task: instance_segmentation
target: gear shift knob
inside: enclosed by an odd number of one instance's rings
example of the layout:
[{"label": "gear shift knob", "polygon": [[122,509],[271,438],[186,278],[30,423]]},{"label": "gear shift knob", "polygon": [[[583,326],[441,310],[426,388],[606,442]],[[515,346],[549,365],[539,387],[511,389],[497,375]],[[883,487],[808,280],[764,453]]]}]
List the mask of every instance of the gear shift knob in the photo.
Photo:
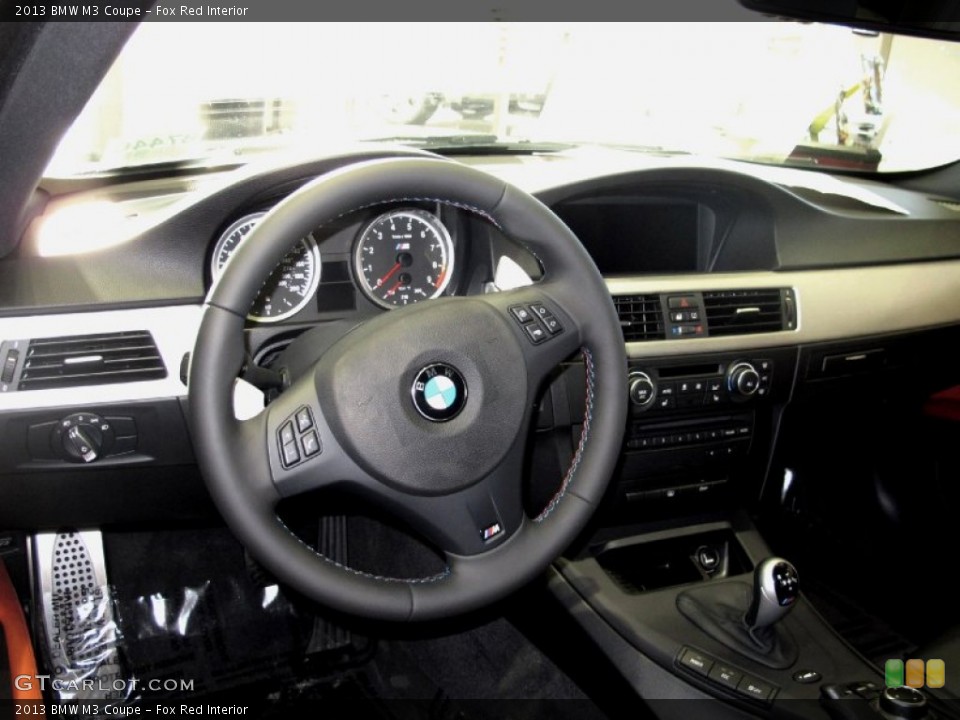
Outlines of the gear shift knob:
[{"label": "gear shift knob", "polygon": [[799,578],[795,567],[789,562],[781,558],[771,557],[761,562],[755,569],[752,601],[744,619],[747,626],[754,632],[773,625],[779,621],[791,610],[799,595]]}]

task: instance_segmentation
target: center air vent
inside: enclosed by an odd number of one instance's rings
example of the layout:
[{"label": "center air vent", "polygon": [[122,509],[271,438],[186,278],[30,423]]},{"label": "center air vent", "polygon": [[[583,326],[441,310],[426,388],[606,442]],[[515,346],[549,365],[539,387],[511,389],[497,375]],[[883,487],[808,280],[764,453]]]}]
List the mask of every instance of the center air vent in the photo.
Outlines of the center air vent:
[{"label": "center air vent", "polygon": [[125,332],[29,340],[17,390],[32,390],[129,382],[164,378],[167,374],[162,358],[150,333],[146,331]]},{"label": "center air vent", "polygon": [[702,293],[709,337],[774,332],[796,328],[795,307],[792,289],[754,289],[750,290],[728,290]]},{"label": "center air vent", "polygon": [[659,295],[620,295],[612,297],[619,317],[625,341],[630,342],[652,340],[661,340],[665,338],[665,333],[661,303]]}]

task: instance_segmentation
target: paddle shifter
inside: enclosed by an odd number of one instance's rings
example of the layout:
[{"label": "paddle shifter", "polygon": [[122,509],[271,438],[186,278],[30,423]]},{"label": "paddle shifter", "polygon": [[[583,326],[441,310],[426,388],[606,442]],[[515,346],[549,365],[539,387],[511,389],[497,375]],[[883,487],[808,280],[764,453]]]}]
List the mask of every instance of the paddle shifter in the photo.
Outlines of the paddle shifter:
[{"label": "paddle shifter", "polygon": [[794,566],[783,558],[771,557],[761,562],[755,569],[751,603],[744,617],[744,621],[753,636],[762,636],[772,626],[781,620],[793,607],[799,595],[799,576]]}]

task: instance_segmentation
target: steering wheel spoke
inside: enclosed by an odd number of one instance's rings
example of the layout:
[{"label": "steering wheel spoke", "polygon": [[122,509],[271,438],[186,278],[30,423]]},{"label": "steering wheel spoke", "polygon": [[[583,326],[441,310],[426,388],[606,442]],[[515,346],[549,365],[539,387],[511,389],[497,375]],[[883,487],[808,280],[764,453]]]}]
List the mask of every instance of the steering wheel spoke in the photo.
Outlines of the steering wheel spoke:
[{"label": "steering wheel spoke", "polygon": [[525,520],[520,478],[526,442],[519,438],[501,463],[483,479],[468,488],[440,496],[412,495],[400,493],[379,493],[380,499],[393,514],[401,517],[426,540],[450,557],[471,556],[487,552],[509,540],[522,526]]},{"label": "steering wheel spoke", "polygon": [[529,387],[535,392],[549,374],[563,361],[578,351],[583,343],[580,325],[551,291],[552,283],[543,283],[532,286],[485,296],[485,300],[497,309],[498,313],[509,319],[513,332],[519,340]]},{"label": "steering wheel spoke", "polygon": [[309,372],[296,381],[267,407],[260,422],[266,442],[271,477],[280,497],[289,497],[309,492],[368,481],[368,477],[343,449],[337,441],[328,423],[318,399],[314,381],[314,372]]}]

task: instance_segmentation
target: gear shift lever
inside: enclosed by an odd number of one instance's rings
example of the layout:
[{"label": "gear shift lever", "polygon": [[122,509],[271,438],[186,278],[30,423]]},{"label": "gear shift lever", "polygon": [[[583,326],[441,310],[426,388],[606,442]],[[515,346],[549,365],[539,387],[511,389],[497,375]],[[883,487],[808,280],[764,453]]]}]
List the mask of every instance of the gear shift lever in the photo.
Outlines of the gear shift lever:
[{"label": "gear shift lever", "polygon": [[744,621],[752,634],[763,634],[766,629],[780,621],[793,607],[799,595],[799,576],[794,566],[783,558],[771,557],[761,562],[755,569],[751,604],[744,617]]},{"label": "gear shift lever", "polygon": [[782,669],[789,667],[796,661],[799,651],[787,623],[781,622],[797,603],[799,596],[799,576],[793,565],[782,558],[772,557],[761,561],[755,569],[753,585],[739,581],[711,581],[678,593],[677,609],[702,631],[723,645],[740,654],[768,667]]}]

